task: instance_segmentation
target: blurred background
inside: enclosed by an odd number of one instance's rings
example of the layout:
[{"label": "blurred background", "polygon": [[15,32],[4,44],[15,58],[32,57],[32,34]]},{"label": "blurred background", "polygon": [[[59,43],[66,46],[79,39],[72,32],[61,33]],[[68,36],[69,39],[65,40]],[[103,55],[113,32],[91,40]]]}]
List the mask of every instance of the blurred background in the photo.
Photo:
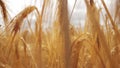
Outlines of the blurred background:
[{"label": "blurred background", "polygon": [[[85,0],[68,0],[68,7],[70,19],[71,24],[75,26],[77,29],[79,26],[84,27],[85,20],[86,14],[86,7],[84,1]],[[4,1],[6,4],[9,15],[11,18],[11,19],[17,15],[20,11],[26,7],[31,5],[35,5],[38,9],[39,10],[43,9],[42,8],[43,2],[43,0],[4,0]],[[115,15],[111,13],[115,11],[112,10],[115,9],[116,0],[105,0],[105,2],[112,16],[113,16]],[[47,10],[52,10],[53,14],[54,17],[54,12],[57,7],[55,7],[56,5],[56,0],[53,0],[51,4],[51,7]],[[100,0],[95,0],[95,4],[96,4],[98,8],[103,8],[103,7]],[[50,27],[51,22],[49,21],[50,22],[45,21],[44,28]],[[2,15],[0,15],[0,25],[4,27],[3,18],[2,20]],[[35,17],[34,15],[32,19],[33,20],[30,20],[34,22],[36,18]],[[104,13],[105,15],[105,11],[104,9],[101,10],[103,15]],[[101,16],[101,25],[102,23],[102,14]],[[47,18],[50,20],[51,20],[51,17]],[[35,27],[33,26],[32,26],[33,28]],[[48,12],[49,14],[49,11]]]}]

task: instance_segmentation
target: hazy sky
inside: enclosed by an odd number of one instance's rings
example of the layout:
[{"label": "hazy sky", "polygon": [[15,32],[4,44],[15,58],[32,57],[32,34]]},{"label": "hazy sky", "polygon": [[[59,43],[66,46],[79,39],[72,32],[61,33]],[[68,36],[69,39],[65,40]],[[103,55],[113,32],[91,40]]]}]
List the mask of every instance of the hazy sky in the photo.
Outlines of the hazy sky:
[{"label": "hazy sky", "polygon": [[[42,1],[44,0],[5,0],[5,2],[6,2],[8,7],[10,11],[10,14],[13,16],[20,12],[24,7],[30,5],[34,5],[34,3],[39,9],[41,4],[42,7]],[[80,9],[78,8],[83,9],[80,11],[85,11],[85,7],[84,0],[77,0],[77,4],[75,10],[74,11],[76,12]],[[68,0],[68,3],[71,10],[75,2],[75,0]],[[108,5],[110,1],[111,0],[105,0]],[[101,0],[97,0],[95,1],[99,1]],[[35,1],[37,1],[36,4],[35,3]]]},{"label": "hazy sky", "polygon": [[[5,1],[8,8],[7,8],[9,12],[9,13],[12,18],[16,15],[23,9],[26,7],[24,6],[35,5],[39,8],[37,9],[41,9],[40,6],[42,6],[43,0],[3,0]],[[77,3],[74,10],[71,22],[73,22],[77,24],[82,23],[80,22],[84,22],[86,10],[84,0],[77,0]],[[71,13],[73,6],[75,2],[75,0],[68,0],[69,9],[69,13]],[[111,0],[106,0],[105,1],[108,7],[109,5],[110,7]],[[101,5],[100,0],[94,0],[96,1],[100,1],[96,3],[100,3],[98,4]],[[113,1],[115,0],[112,0]],[[35,2],[36,1],[38,2]]]}]

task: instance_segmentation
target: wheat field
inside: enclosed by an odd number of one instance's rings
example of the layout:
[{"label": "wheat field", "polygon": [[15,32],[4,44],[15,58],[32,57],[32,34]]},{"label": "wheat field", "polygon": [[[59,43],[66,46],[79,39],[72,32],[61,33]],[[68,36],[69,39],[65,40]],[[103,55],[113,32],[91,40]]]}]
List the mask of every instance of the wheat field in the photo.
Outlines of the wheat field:
[{"label": "wheat field", "polygon": [[[69,14],[68,5],[69,0],[56,0],[56,3],[51,0],[43,0],[43,2],[41,12],[38,7],[34,6],[28,6],[26,7],[19,13],[14,17],[12,18],[11,19],[7,8],[5,0],[0,0],[0,7],[2,18],[5,27],[1,27],[0,32],[0,68],[120,68],[120,24],[120,12],[119,8],[120,0],[114,0],[117,2],[113,5],[115,6],[114,10],[111,10],[114,15],[114,18],[113,16],[108,8],[105,1],[103,0],[99,0],[101,3],[101,5],[97,6],[95,0],[84,0],[85,5],[86,9],[86,17],[84,21],[84,27],[80,26],[77,30],[74,25],[72,25],[70,19],[71,21],[72,14],[74,13],[74,9],[77,2],[77,0],[75,0],[74,6],[72,10],[71,14]],[[45,30],[43,25],[48,25],[44,22],[48,22],[51,27],[46,28]],[[54,3],[56,4],[55,8],[57,9],[53,10],[54,6],[50,6]],[[31,21],[34,15],[35,19],[34,23]],[[103,20],[103,25],[101,25],[101,17]],[[104,15],[102,11],[102,10],[104,10]],[[24,27],[27,26],[27,28]]]}]

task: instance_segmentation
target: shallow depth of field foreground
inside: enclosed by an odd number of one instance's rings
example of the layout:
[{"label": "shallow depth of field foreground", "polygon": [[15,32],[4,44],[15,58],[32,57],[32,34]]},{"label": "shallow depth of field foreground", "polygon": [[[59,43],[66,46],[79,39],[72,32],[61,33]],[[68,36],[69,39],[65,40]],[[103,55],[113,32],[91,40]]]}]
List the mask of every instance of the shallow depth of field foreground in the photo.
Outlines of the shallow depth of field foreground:
[{"label": "shallow depth of field foreground", "polygon": [[[25,7],[19,11],[15,16],[10,13],[16,10],[12,9],[9,9],[13,6],[11,5],[8,6],[10,0],[0,0],[0,25],[0,68],[120,68],[120,0],[31,0],[31,4],[29,5],[23,6]],[[16,2],[16,8],[20,8],[19,7],[17,7],[18,2],[17,4]],[[74,5],[70,5],[68,4],[73,4]],[[28,0],[23,0],[26,1]],[[40,5],[35,5],[38,4]],[[79,10],[81,11],[76,11]]]}]

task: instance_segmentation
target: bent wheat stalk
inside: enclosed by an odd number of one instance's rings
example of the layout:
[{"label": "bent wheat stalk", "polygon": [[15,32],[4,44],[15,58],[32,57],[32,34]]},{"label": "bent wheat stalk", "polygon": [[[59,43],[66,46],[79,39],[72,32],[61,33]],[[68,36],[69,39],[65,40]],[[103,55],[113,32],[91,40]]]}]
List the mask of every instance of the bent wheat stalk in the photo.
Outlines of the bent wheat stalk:
[{"label": "bent wheat stalk", "polygon": [[9,55],[12,49],[12,44],[16,36],[16,35],[18,32],[19,31],[24,19],[32,12],[35,10],[38,12],[37,8],[34,6],[30,6],[26,8],[22,11],[16,16],[12,19],[10,23],[14,23],[13,24],[14,27],[12,29],[10,41],[9,41],[7,49],[8,53],[7,53],[9,57]]},{"label": "bent wheat stalk", "polygon": [[107,14],[112,25],[115,32],[118,37],[118,40],[120,40],[120,34],[118,28],[118,27],[115,23],[109,12],[109,11],[104,1],[105,0],[101,0],[102,3]]},{"label": "bent wheat stalk", "polygon": [[4,2],[2,1],[4,0],[0,0],[0,6],[2,9],[2,14],[4,22],[5,28],[6,31],[7,29],[6,25],[8,24],[8,13]]}]

